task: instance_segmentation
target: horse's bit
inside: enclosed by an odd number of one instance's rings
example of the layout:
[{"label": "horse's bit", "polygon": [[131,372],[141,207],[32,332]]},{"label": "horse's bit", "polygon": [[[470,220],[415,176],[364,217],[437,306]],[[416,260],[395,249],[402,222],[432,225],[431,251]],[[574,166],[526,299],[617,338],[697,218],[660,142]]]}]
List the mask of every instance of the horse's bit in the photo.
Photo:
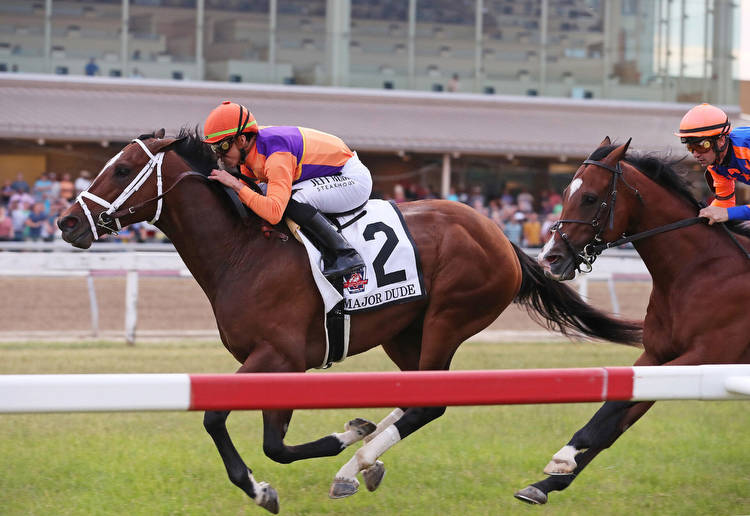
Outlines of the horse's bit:
[{"label": "horse's bit", "polygon": [[[601,161],[586,159],[582,164],[587,165],[595,165],[612,172],[612,184],[608,198],[610,203],[605,200],[601,202],[591,221],[570,219],[558,220],[551,226],[550,231],[554,233],[558,232],[561,238],[568,248],[570,252],[576,259],[576,270],[584,274],[592,271],[594,261],[603,250],[611,246],[603,241],[602,236],[606,227],[600,223],[602,213],[609,208],[609,229],[613,229],[614,223],[615,206],[617,195],[617,187],[618,179],[622,179],[625,185],[633,191],[642,204],[643,200],[638,190],[629,184],[624,178],[619,161],[614,167]],[[575,250],[566,233],[559,231],[563,223],[572,223],[590,225],[596,232],[595,236],[586,244],[580,252]],[[618,240],[618,245],[625,243]]]},{"label": "horse's bit", "polygon": [[[119,217],[122,214],[113,215],[133,194],[139,190],[150,176],[155,169],[157,173],[157,206],[154,218],[148,223],[153,224],[159,219],[162,208],[162,164],[164,157],[164,153],[160,152],[154,155],[140,139],[131,140],[140,145],[150,159],[132,181],[112,203],[105,200],[89,192],[88,189],[80,193],[76,200],[81,206],[88,220],[95,240],[99,238],[97,227],[104,228],[108,232],[116,235],[122,228]],[[100,213],[96,223],[86,203],[86,198],[107,209]],[[102,170],[103,171],[120,156],[122,152],[111,159]],[[134,214],[136,207],[129,207],[125,213]],[[115,223],[116,227],[111,226]]]}]

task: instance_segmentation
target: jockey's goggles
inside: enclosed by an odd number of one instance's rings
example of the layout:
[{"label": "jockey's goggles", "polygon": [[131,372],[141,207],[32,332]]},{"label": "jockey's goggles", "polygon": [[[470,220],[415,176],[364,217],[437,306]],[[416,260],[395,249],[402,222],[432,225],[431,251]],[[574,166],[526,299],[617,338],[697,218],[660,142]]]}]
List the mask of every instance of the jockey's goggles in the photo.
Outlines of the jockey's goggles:
[{"label": "jockey's goggles", "polygon": [[703,154],[708,152],[713,148],[713,143],[711,139],[701,139],[697,141],[691,141],[685,142],[688,152],[695,152],[699,154]]},{"label": "jockey's goggles", "polygon": [[234,142],[234,137],[230,137],[232,138],[225,139],[219,142],[210,145],[211,149],[217,154],[224,154],[229,151]]}]

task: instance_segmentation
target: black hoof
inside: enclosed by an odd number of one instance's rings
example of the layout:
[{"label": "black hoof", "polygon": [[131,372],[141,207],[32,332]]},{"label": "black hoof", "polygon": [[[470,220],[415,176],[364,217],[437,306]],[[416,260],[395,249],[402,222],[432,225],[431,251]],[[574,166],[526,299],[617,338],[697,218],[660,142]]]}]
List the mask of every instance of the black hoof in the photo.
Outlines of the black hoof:
[{"label": "black hoof", "polygon": [[547,504],[548,498],[546,494],[537,488],[533,486],[529,486],[514,493],[514,497],[519,500],[529,504],[538,505]]}]

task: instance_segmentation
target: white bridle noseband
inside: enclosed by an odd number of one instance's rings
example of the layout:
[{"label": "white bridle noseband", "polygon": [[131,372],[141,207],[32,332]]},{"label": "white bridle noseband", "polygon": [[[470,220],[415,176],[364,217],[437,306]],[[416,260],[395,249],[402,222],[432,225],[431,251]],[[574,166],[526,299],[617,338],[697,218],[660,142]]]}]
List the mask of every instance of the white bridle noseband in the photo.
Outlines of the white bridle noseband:
[{"label": "white bridle noseband", "polygon": [[[140,189],[150,176],[152,172],[156,169],[158,201],[155,216],[149,223],[153,224],[159,219],[162,208],[162,164],[164,157],[164,153],[160,152],[154,155],[141,140],[134,138],[133,142],[137,143],[150,158],[138,174],[116,199],[111,203],[89,192],[94,180],[87,190],[81,192],[75,201],[80,204],[87,218],[95,240],[99,238],[97,227],[102,227],[115,234],[122,228],[119,218],[110,218],[132,195]],[[88,199],[107,209],[100,213],[96,223],[84,199]],[[102,170],[101,175],[108,167],[121,153],[113,158]],[[114,220],[116,224],[116,229],[108,225]],[[131,207],[128,211],[132,214],[135,210]]]}]

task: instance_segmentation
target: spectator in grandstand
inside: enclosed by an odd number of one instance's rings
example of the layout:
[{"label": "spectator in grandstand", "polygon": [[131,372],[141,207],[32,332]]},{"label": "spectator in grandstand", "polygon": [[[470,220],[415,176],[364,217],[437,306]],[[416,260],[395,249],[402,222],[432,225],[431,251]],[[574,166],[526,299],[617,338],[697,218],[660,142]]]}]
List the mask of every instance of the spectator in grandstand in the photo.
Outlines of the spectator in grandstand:
[{"label": "spectator in grandstand", "polygon": [[140,69],[134,67],[130,75],[131,78],[142,78],[144,77],[142,73],[138,70]]},{"label": "spectator in grandstand", "polygon": [[517,195],[516,200],[519,210],[525,213],[530,213],[534,211],[533,205],[534,201],[534,196],[529,192],[527,188],[523,188],[521,192]]},{"label": "spectator in grandstand", "polygon": [[76,196],[89,187],[91,183],[90,174],[89,170],[81,170],[78,178],[74,181],[75,193]]},{"label": "spectator in grandstand", "polygon": [[24,192],[28,193],[30,190],[29,184],[25,180],[23,172],[18,172],[16,180],[11,184],[13,190],[20,193]]},{"label": "spectator in grandstand", "polygon": [[50,202],[48,203],[47,210],[48,211],[52,200],[60,198],[60,182],[55,172],[48,172],[48,179],[50,182],[50,186],[47,198]]},{"label": "spectator in grandstand", "polygon": [[[223,165],[230,168],[238,167],[243,179],[238,179],[222,168],[213,170],[209,178],[235,190],[244,204],[271,224],[278,224],[285,214],[301,226],[303,232],[319,244],[324,260],[324,275],[330,278],[338,278],[362,268],[365,262],[321,212],[336,213],[348,211],[366,203],[372,189],[372,179],[368,169],[340,138],[314,130],[290,126],[275,126],[260,128],[249,109],[226,100],[209,114],[204,125],[205,140],[219,156]],[[258,181],[266,184],[265,196],[256,192],[247,184]]]},{"label": "spectator in grandstand", "polygon": [[34,197],[30,194],[26,192],[16,192],[11,195],[10,202],[17,201],[20,206],[31,206],[35,201]]},{"label": "spectator in grandstand", "polygon": [[64,173],[60,182],[59,183],[59,198],[65,199],[67,201],[72,201],[75,197],[75,186],[73,182],[69,173]]},{"label": "spectator in grandstand", "polygon": [[9,211],[12,223],[14,234],[13,240],[20,241],[24,240],[24,235],[26,228],[26,221],[29,215],[28,204],[23,204],[18,200],[11,200]]},{"label": "spectator in grandstand", "polygon": [[711,205],[700,210],[699,215],[708,219],[709,224],[731,220],[750,220],[750,205],[736,206],[735,189],[735,181],[750,184],[750,127],[739,127],[732,130],[726,113],[717,107],[704,103],[690,109],[681,120],[678,132],[674,133],[686,145],[688,150],[701,166],[706,167],[705,178],[715,197]]},{"label": "spectator in grandstand", "polygon": [[519,246],[523,245],[523,227],[522,225],[525,218],[524,214],[518,210],[513,216],[513,217],[505,222],[503,230],[507,238],[513,243]]},{"label": "spectator in grandstand", "polygon": [[407,200],[404,187],[400,184],[396,184],[394,187],[392,200],[397,203],[407,202]]},{"label": "spectator in grandstand", "polygon": [[84,69],[86,75],[89,76],[94,76],[99,75],[99,67],[96,63],[96,59],[92,57],[88,63],[86,65]]},{"label": "spectator in grandstand", "polygon": [[42,173],[37,180],[36,180],[32,189],[32,194],[36,202],[40,202],[50,195],[52,184],[49,178],[47,173]]},{"label": "spectator in grandstand", "polygon": [[454,73],[448,83],[446,88],[448,92],[459,92],[460,90],[460,80],[459,75],[458,73]]},{"label": "spectator in grandstand", "polygon": [[6,179],[0,192],[0,205],[7,207],[10,201],[10,199],[14,192],[14,190],[12,186],[12,182],[8,179]]},{"label": "spectator in grandstand", "polygon": [[526,219],[523,224],[523,239],[525,247],[537,248],[542,246],[541,224],[537,213],[532,211],[526,214]]},{"label": "spectator in grandstand", "polygon": [[14,239],[14,234],[13,225],[10,217],[8,216],[6,206],[0,206],[0,241],[9,241]]},{"label": "spectator in grandstand", "polygon": [[27,227],[27,234],[29,239],[33,241],[37,241],[41,239],[42,234],[42,230],[47,218],[47,215],[44,211],[44,204],[40,202],[36,202],[33,206],[25,222],[25,226]]}]

